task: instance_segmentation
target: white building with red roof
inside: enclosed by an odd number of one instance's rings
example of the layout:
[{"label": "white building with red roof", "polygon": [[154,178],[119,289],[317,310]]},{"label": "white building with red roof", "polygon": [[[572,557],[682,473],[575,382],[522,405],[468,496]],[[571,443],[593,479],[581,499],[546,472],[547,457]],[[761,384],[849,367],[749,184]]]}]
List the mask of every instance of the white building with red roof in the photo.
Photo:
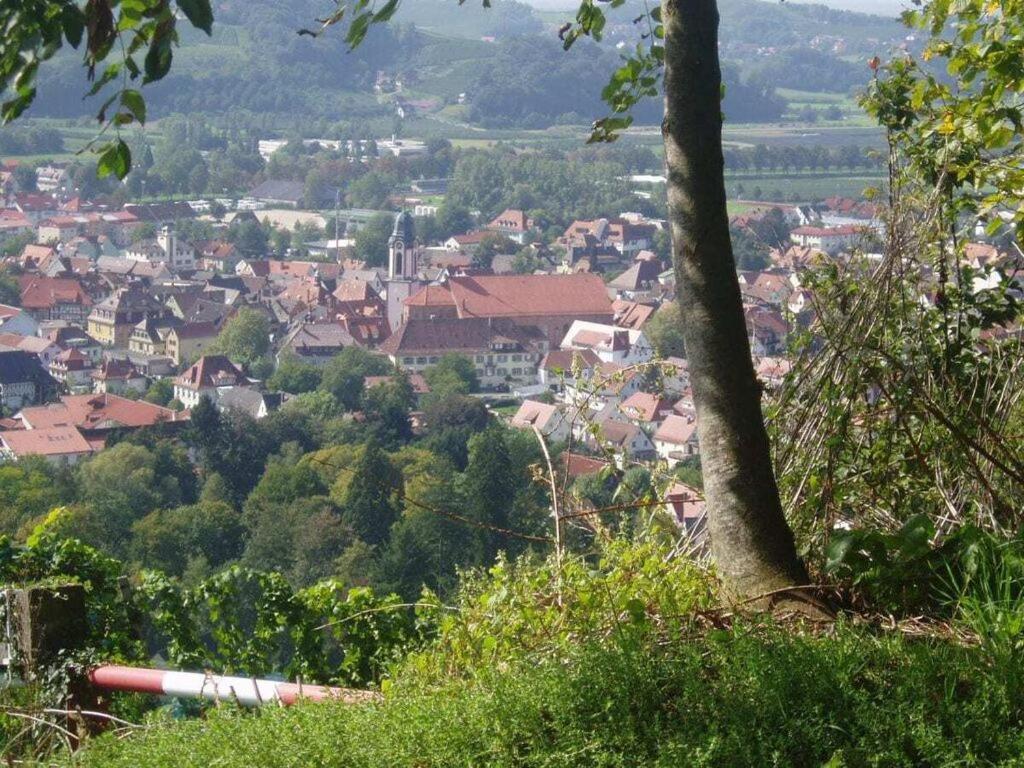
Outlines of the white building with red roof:
[{"label": "white building with red roof", "polygon": [[54,464],[67,466],[73,465],[94,452],[94,448],[78,429],[72,426],[66,425],[35,430],[13,430],[0,432],[0,455],[4,460],[15,461],[30,456],[40,456]]},{"label": "white building with red roof", "polygon": [[576,320],[571,325],[560,344],[562,349],[591,350],[601,361],[626,365],[635,365],[647,362],[653,358],[654,349],[641,330],[620,328],[615,325]]},{"label": "white building with red roof", "polygon": [[206,396],[215,402],[218,389],[226,387],[243,387],[251,384],[242,371],[224,355],[210,355],[201,358],[175,380],[174,395],[188,410],[197,405],[202,397]]},{"label": "white building with red roof", "polygon": [[527,235],[534,229],[534,221],[526,215],[524,211],[516,209],[506,209],[487,225],[487,229],[502,235],[521,245],[525,243]]},{"label": "white building with red roof", "polygon": [[821,226],[807,225],[793,229],[790,234],[791,240],[799,246],[820,250],[833,255],[842,251],[846,251],[862,242],[872,231],[869,227],[862,225]]},{"label": "white building with red roof", "polygon": [[68,426],[77,428],[85,434],[98,436],[115,429],[134,429],[168,423],[186,422],[189,417],[179,412],[140,400],[134,400],[110,394],[80,394],[62,396],[59,402],[39,406],[23,408],[16,416],[28,432]]},{"label": "white building with red roof", "polygon": [[62,350],[60,346],[48,339],[36,336],[29,336],[13,333],[0,333],[0,349],[7,350],[20,350],[36,355],[44,366],[48,366]]},{"label": "white building with red roof", "polygon": [[395,365],[408,372],[420,372],[437,363],[443,355],[450,353],[461,354],[472,361],[481,384],[486,389],[529,386],[538,383],[538,367],[547,351],[547,341],[542,331],[535,327],[520,325],[508,320],[479,318],[417,318],[405,322],[377,349],[388,356]]},{"label": "white building with red roof", "polygon": [[590,274],[546,275],[484,275],[451,277],[442,285],[427,286],[404,301],[403,321],[411,318],[504,319],[523,325],[535,326],[543,329],[552,345],[559,344],[574,321],[579,320],[610,324],[614,316],[611,299],[600,276]]},{"label": "white building with red roof", "polygon": [[571,430],[569,422],[564,410],[557,405],[531,400],[525,400],[510,421],[510,425],[518,429],[532,430],[537,429],[549,444],[564,442],[569,438]]},{"label": "white building with red roof", "polygon": [[64,390],[74,393],[88,391],[91,387],[92,360],[85,354],[78,349],[73,347],[61,351],[49,365],[48,370],[50,374]]},{"label": "white building with red roof", "polygon": [[637,391],[618,405],[618,410],[628,420],[647,430],[659,423],[672,413],[672,402],[663,396],[642,391]]},{"label": "white building with red roof", "polygon": [[72,323],[82,324],[88,316],[94,303],[78,279],[49,277],[37,275],[24,275],[20,280],[21,296],[20,300],[22,308],[38,321],[51,320],[65,320]]},{"label": "white building with red roof", "polygon": [[699,455],[699,448],[696,419],[690,416],[672,414],[667,416],[655,432],[653,436],[654,447],[659,458],[667,462],[669,467],[673,467],[681,461]]},{"label": "white building with red roof", "polygon": [[706,504],[703,493],[692,486],[676,481],[671,484],[664,494],[664,500],[666,504],[666,510],[697,545],[706,545]]}]

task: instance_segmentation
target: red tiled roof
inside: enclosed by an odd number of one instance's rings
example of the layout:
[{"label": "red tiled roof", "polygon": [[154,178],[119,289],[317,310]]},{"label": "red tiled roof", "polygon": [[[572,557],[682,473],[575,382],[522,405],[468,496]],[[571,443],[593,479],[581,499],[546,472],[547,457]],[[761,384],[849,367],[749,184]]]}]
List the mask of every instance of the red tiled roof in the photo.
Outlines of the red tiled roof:
[{"label": "red tiled roof", "polygon": [[[69,348],[62,351],[54,358],[54,362],[66,366],[72,363],[79,364],[87,362],[90,359],[77,349],[73,348]],[[72,367],[82,367],[80,364]]]},{"label": "red tiled roof", "polygon": [[484,231],[474,231],[452,236],[453,238],[459,245],[472,245],[479,244],[487,233]]},{"label": "red tiled roof", "polygon": [[529,229],[530,222],[524,211],[515,209],[507,209],[492,220],[488,226],[489,228],[520,233],[525,232]]},{"label": "red tiled roof", "polygon": [[745,307],[744,311],[747,327],[755,333],[759,331],[769,331],[778,335],[785,335],[788,331],[788,326],[785,320],[780,313],[763,309],[759,307]]},{"label": "red tiled roof", "polygon": [[107,359],[101,364],[100,368],[92,373],[92,378],[97,380],[106,381],[111,381],[115,380],[124,381],[131,379],[141,378],[142,376],[128,359]]},{"label": "red tiled roof", "polygon": [[705,514],[706,505],[702,491],[678,481],[672,484],[665,492],[665,499],[680,523],[690,520],[698,519]]},{"label": "red tiled roof", "polygon": [[176,385],[195,390],[206,388],[241,384],[245,382],[245,378],[240,370],[226,357],[222,355],[203,356],[175,380]]},{"label": "red tiled roof", "polygon": [[56,250],[50,246],[30,243],[25,245],[22,251],[21,256],[22,261],[30,260],[35,261],[41,261],[56,255]]},{"label": "red tiled roof", "polygon": [[22,307],[29,309],[47,309],[59,304],[77,304],[87,308],[93,302],[77,280],[68,278],[54,278],[35,276],[22,276],[22,286],[21,301]]},{"label": "red tiled roof", "polygon": [[447,285],[460,317],[507,317],[605,315],[612,316],[611,302],[604,283],[599,276],[590,274],[566,275],[488,275],[451,277]]},{"label": "red tiled roof", "polygon": [[379,350],[385,354],[394,356],[427,352],[444,352],[449,351],[471,353],[488,349],[492,343],[500,341],[516,343],[520,349],[528,350],[544,341],[544,334],[534,326],[522,326],[506,320],[491,322],[484,318],[474,318],[462,320],[453,318],[410,318],[380,345]]},{"label": "red tiled roof", "polygon": [[654,433],[654,440],[667,443],[679,445],[685,444],[694,437],[697,427],[695,419],[675,414],[670,414]]},{"label": "red tiled roof", "polygon": [[166,408],[143,401],[137,401],[109,394],[64,395],[59,403],[22,409],[18,416],[32,431],[54,427],[71,426],[86,430],[95,429],[110,429],[122,426],[136,428],[155,425],[163,422],[183,420],[183,415]]},{"label": "red tiled roof", "polygon": [[613,304],[614,319],[615,325],[626,329],[639,330],[654,314],[656,307],[649,304],[619,300],[615,300]]},{"label": "red tiled roof", "polygon": [[26,336],[14,333],[0,333],[0,345],[29,352],[33,354],[39,354],[54,346],[50,340],[33,336]]},{"label": "red tiled roof", "polygon": [[345,279],[340,281],[332,295],[339,301],[346,302],[358,302],[381,301],[380,297],[367,281],[351,279]]},{"label": "red tiled roof", "polygon": [[535,426],[539,428],[545,427],[552,418],[558,415],[559,410],[556,405],[530,400],[524,400],[517,412],[512,418],[510,423],[517,427],[530,427]]},{"label": "red tiled roof", "polygon": [[447,268],[452,269],[462,269],[472,267],[473,258],[470,254],[460,251],[446,251],[442,253],[434,252],[429,253],[429,263],[430,267],[437,269]]},{"label": "red tiled roof", "polygon": [[597,473],[609,465],[608,461],[566,451],[562,453],[559,459],[561,466],[560,472],[567,473],[568,477],[573,478]]},{"label": "red tiled roof", "polygon": [[0,438],[9,451],[18,457],[30,455],[53,456],[91,453],[94,449],[74,426],[60,426],[50,428],[7,431],[0,433]]},{"label": "red tiled roof", "polygon": [[454,306],[454,301],[451,292],[447,287],[438,285],[428,285],[404,301],[405,306],[421,306],[425,307],[436,306]]},{"label": "red tiled roof", "polygon": [[574,361],[578,358],[583,369],[589,369],[598,366],[601,360],[591,349],[579,350],[563,350],[559,349],[548,352],[541,364],[541,368],[553,372],[563,372],[570,375],[574,365]]},{"label": "red tiled roof", "polygon": [[621,412],[630,417],[649,422],[655,421],[661,413],[670,409],[669,401],[659,396],[649,393],[640,391],[633,394],[620,404],[619,408]]}]

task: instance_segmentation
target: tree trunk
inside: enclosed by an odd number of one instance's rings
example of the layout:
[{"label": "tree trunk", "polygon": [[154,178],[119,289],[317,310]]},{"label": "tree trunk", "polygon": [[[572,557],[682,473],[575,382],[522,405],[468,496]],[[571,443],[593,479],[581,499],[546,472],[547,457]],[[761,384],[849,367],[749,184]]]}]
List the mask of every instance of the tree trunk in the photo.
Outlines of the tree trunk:
[{"label": "tree trunk", "polygon": [[782,513],[760,401],[761,389],[753,368],[728,226],[722,145],[721,76],[718,54],[718,12],[715,0],[663,0],[662,15],[665,32],[665,117],[662,129],[666,153],[668,206],[679,304],[697,419],[712,552],[719,573],[732,599],[745,599],[790,586],[807,584],[807,574],[797,554],[792,533]]}]

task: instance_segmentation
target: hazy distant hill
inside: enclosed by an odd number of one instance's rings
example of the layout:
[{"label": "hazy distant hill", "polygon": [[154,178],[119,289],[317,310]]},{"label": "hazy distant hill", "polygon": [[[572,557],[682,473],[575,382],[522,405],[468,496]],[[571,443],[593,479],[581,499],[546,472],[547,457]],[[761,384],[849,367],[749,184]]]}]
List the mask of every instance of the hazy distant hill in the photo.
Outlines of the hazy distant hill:
[{"label": "hazy distant hill", "polygon": [[[150,89],[151,113],[249,111],[272,123],[274,115],[355,122],[394,115],[395,99],[430,112],[452,104],[452,118],[494,127],[543,127],[554,122],[586,122],[602,114],[598,92],[619,60],[615,44],[636,41],[634,19],[643,3],[632,0],[610,14],[603,46],[582,46],[563,54],[556,36],[559,14],[541,13],[516,0],[497,0],[489,11],[472,0],[461,6],[451,0],[406,0],[396,18],[386,27],[374,27],[358,50],[348,51],[341,30],[332,30],[318,39],[297,35],[298,28],[314,25],[325,5],[318,0],[221,0],[215,2],[216,24],[212,39],[191,29],[184,34],[170,77]],[[776,119],[783,108],[773,93],[774,87],[844,91],[866,80],[864,59],[892,45],[904,33],[894,20],[814,6],[772,3],[755,0],[721,0],[723,46],[733,121]],[[77,96],[85,90],[79,57],[68,53],[44,74],[34,115],[77,116],[93,112],[95,99],[84,103]],[[378,74],[403,82],[401,94],[373,94]],[[464,93],[465,105],[454,106]]]}]

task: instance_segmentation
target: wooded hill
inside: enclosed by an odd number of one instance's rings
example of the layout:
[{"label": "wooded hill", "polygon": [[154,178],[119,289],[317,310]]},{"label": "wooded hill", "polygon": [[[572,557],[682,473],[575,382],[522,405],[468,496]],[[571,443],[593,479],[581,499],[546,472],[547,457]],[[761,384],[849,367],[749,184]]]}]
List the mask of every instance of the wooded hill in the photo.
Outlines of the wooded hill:
[{"label": "wooded hill", "polygon": [[[603,114],[599,91],[619,62],[617,42],[634,38],[635,3],[612,11],[600,52],[563,52],[557,36],[559,14],[540,14],[515,0],[499,0],[492,9],[427,0],[404,4],[390,25],[375,25],[359,50],[349,52],[339,29],[317,38],[296,34],[324,14],[322,4],[308,0],[231,2],[216,3],[213,37],[191,29],[184,31],[171,76],[152,86],[148,96],[151,114],[245,111],[261,114],[352,120],[389,117],[395,113],[394,97],[373,94],[378,71],[402,81],[401,99],[421,113],[435,113],[452,104],[440,118],[492,128],[543,128],[558,123],[586,123]],[[730,0],[722,4],[723,54],[726,60],[727,112],[732,122],[765,122],[780,119],[786,104],[774,93],[777,87],[846,92],[866,81],[865,58],[891,47],[903,35],[897,21],[814,6],[793,6],[749,0]],[[31,113],[37,116],[76,117],[95,113],[103,96],[82,101],[67,95],[84,91],[78,54],[68,51],[41,77],[39,95]],[[637,113],[640,123],[658,120],[659,105],[653,104]],[[465,106],[454,106],[465,93]]]}]

